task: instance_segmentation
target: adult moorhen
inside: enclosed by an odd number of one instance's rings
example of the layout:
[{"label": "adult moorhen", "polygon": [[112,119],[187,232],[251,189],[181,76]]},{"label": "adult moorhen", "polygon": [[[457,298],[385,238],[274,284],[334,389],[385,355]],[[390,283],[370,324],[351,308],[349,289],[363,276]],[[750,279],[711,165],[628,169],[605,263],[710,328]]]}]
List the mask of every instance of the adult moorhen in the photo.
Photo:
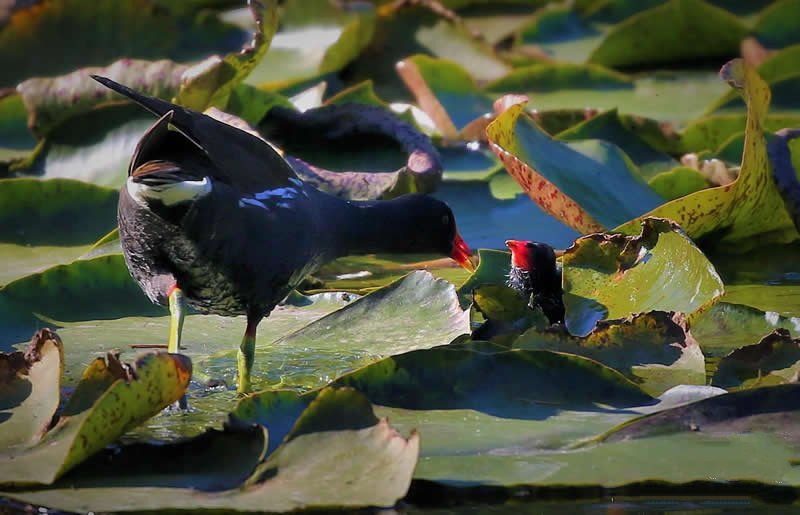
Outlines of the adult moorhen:
[{"label": "adult moorhen", "polygon": [[528,299],[531,307],[538,305],[551,323],[564,323],[565,309],[563,302],[563,293],[561,281],[561,273],[556,264],[556,256],[553,248],[544,243],[520,240],[507,240],[506,244],[511,252],[511,264],[507,284]]},{"label": "adult moorhen", "polygon": [[127,97],[160,117],[138,143],[129,166],[129,176],[120,193],[118,215],[121,244],[129,271],[152,302],[170,307],[171,321],[168,350],[178,352],[187,303],[201,312],[230,316],[246,314],[247,326],[238,354],[239,393],[250,391],[257,324],[307,275],[334,258],[352,254],[379,253],[442,253],[471,269],[469,249],[457,231],[453,213],[446,204],[428,196],[413,194],[386,201],[346,201],[319,191],[300,180],[282,157],[268,144],[254,136],[208,116],[134,91],[105,77],[93,76],[98,82]]}]

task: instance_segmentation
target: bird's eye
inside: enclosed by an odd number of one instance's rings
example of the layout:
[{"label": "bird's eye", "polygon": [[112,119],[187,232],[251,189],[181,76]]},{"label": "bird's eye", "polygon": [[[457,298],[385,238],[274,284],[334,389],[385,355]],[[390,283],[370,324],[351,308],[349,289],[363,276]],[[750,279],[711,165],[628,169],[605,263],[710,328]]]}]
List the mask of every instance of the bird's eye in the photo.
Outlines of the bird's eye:
[{"label": "bird's eye", "polygon": [[449,215],[443,215],[442,218],[442,223],[445,225],[449,225],[450,221],[450,219]]}]

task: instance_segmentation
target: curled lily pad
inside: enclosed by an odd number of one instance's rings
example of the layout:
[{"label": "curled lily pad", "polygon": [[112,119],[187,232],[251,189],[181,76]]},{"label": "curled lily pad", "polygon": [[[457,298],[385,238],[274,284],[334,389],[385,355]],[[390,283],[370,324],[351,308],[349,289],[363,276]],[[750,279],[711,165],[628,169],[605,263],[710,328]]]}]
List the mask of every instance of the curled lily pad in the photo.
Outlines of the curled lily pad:
[{"label": "curled lily pad", "polygon": [[202,111],[209,107],[225,108],[234,90],[255,68],[267,52],[278,25],[278,9],[276,0],[249,0],[250,10],[256,25],[253,40],[239,51],[230,53],[224,57],[212,56],[185,71],[180,89],[173,102],[195,110]]},{"label": "curled lily pad", "polygon": [[21,83],[17,88],[28,112],[28,124],[31,130],[40,137],[45,135],[58,124],[71,117],[87,111],[98,105],[111,102],[119,102],[119,98],[114,92],[91,79],[90,75],[97,74],[106,76],[152,96],[170,98],[178,92],[183,74],[189,67],[167,60],[149,61],[133,59],[121,59],[105,67],[93,67],[83,68],[62,76],[53,77],[31,78]]},{"label": "curled lily pad", "polygon": [[763,338],[756,344],[735,349],[721,359],[712,380],[712,384],[727,389],[736,388],[740,389],[778,384],[789,382],[797,382],[800,371],[800,341],[791,338],[789,331],[782,329],[778,329]]},{"label": "curled lily pad", "polygon": [[600,320],[623,318],[633,314],[655,310],[680,312],[689,314],[714,301],[723,294],[723,283],[713,266],[705,256],[676,224],[667,220],[648,218],[642,222],[640,236],[626,236],[619,234],[593,234],[578,239],[562,258],[564,299],[566,310],[565,323],[568,330],[576,336],[587,336]]},{"label": "curled lily pad", "polygon": [[44,435],[49,428],[59,403],[61,378],[63,370],[63,344],[56,333],[48,329],[42,329],[35,334],[26,350],[0,354],[0,425],[0,448],[6,449],[34,444]]},{"label": "curled lily pad", "polygon": [[622,320],[609,320],[599,323],[593,331],[585,337],[579,338],[557,328],[544,329],[534,328],[527,331],[513,342],[514,348],[537,350],[551,350],[576,354],[596,360],[619,371],[639,384],[643,390],[652,395],[658,395],[679,384],[704,384],[706,377],[704,357],[700,347],[689,331],[683,315],[656,311],[650,313],[635,315]]},{"label": "curled lily pad", "polygon": [[[798,239],[800,235],[783,204],[783,200],[774,182],[763,131],[763,126],[770,99],[770,89],[753,68],[739,58],[726,64],[720,72],[721,77],[742,91],[748,106],[744,148],[739,176],[735,181],[727,185],[703,190],[669,202],[644,215],[671,219],[679,223],[691,238],[698,240],[705,246],[718,246],[730,251],[744,252],[759,244],[770,243],[787,243]],[[617,228],[621,231],[629,234],[638,230],[639,219],[635,219]]]},{"label": "curled lily pad", "polygon": [[[442,166],[439,155],[428,138],[390,112],[380,107],[356,103],[328,105],[300,112],[280,107],[273,108],[257,127],[265,137],[281,146],[288,154],[287,158],[301,178],[318,188],[340,197],[352,199],[367,199],[390,198],[405,193],[434,191],[441,180]],[[405,155],[405,165],[392,172],[382,172],[373,168],[369,171],[331,170],[317,160],[348,154],[348,148],[362,161],[375,150],[364,152],[364,141],[372,141],[376,149],[385,148],[393,155]],[[337,149],[326,157],[320,155],[320,148]]]},{"label": "curled lily pad", "polygon": [[[109,477],[98,477],[87,470],[76,486],[66,480],[47,489],[2,493],[14,498],[67,510],[87,511],[178,510],[190,505],[193,511],[284,512],[315,508],[393,506],[408,490],[419,452],[419,436],[415,431],[407,439],[397,433],[385,419],[377,419],[363,395],[351,389],[328,389],[321,391],[294,422],[291,432],[280,446],[259,463],[248,479],[238,487],[201,492],[180,482],[187,480],[179,474],[168,479],[172,487],[153,484],[159,474],[133,474],[128,471],[110,471]],[[217,460],[226,461],[233,457],[219,446],[215,449],[197,449],[208,460],[210,451],[216,451]],[[192,456],[175,454],[177,468],[189,468],[194,461]],[[241,454],[248,464],[263,451],[263,447],[250,445],[253,455]],[[183,445],[186,450],[203,443],[210,444],[208,436],[202,436]],[[135,457],[130,457],[135,468],[141,472],[144,464]],[[205,479],[213,476],[213,470],[200,470]],[[165,453],[176,453],[173,444],[165,449]],[[346,413],[341,419],[330,415]],[[255,395],[273,395],[274,391]],[[223,433],[217,438],[231,438]]]},{"label": "curled lily pad", "polygon": [[584,233],[598,231],[605,227],[612,227],[635,213],[645,213],[664,201],[646,184],[628,158],[616,145],[596,140],[564,143],[550,138],[523,110],[525,104],[515,104],[497,117],[486,129],[491,147],[526,193],[548,213],[576,230]]},{"label": "curled lily pad", "polygon": [[[191,363],[189,359],[177,354],[153,353],[140,356],[132,366],[122,363],[115,354],[94,360],[85,371],[74,392],[52,428],[34,445],[9,449],[0,456],[0,485],[49,484],[69,470],[82,462],[127,431],[151,417],[181,397],[187,388],[191,374]],[[48,370],[49,374],[61,374],[59,370]]]}]

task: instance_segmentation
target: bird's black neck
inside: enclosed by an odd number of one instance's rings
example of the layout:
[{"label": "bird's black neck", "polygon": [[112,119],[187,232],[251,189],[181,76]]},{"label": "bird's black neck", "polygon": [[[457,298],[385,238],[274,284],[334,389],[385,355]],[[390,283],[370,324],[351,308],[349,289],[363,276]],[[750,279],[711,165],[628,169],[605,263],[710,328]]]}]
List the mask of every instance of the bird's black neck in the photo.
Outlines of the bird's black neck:
[{"label": "bird's black neck", "polygon": [[348,208],[347,212],[351,213],[346,225],[339,230],[344,233],[344,251],[348,254],[387,253],[399,253],[413,250],[415,232],[421,229],[408,223],[409,218],[408,214],[403,208],[402,203],[397,200],[387,201],[347,201]]}]

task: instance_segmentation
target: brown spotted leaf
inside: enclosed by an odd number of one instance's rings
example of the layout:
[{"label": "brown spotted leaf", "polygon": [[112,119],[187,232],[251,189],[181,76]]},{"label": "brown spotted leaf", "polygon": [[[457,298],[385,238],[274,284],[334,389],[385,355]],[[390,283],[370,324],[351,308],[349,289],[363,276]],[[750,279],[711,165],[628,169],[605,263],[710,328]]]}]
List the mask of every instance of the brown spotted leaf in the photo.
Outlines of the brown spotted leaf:
[{"label": "brown spotted leaf", "polygon": [[747,120],[740,174],[735,181],[724,186],[702,190],[667,203],[638,218],[619,226],[616,230],[629,234],[635,233],[642,218],[649,216],[672,219],[681,225],[690,238],[700,241],[703,246],[718,246],[731,251],[744,252],[758,245],[773,243],[788,243],[800,237],[774,181],[764,134],[764,124],[770,100],[770,90],[766,83],[753,68],[739,58],[727,63],[720,71],[720,76],[741,92],[747,104]]},{"label": "brown spotted leaf", "polygon": [[604,141],[590,140],[575,142],[564,142],[556,140],[547,135],[525,111],[525,104],[515,104],[504,111],[486,129],[491,148],[501,160],[510,174],[522,188],[544,211],[578,231],[583,233],[598,232],[640,215],[660,205],[663,200],[642,178],[628,157],[615,145]]}]

